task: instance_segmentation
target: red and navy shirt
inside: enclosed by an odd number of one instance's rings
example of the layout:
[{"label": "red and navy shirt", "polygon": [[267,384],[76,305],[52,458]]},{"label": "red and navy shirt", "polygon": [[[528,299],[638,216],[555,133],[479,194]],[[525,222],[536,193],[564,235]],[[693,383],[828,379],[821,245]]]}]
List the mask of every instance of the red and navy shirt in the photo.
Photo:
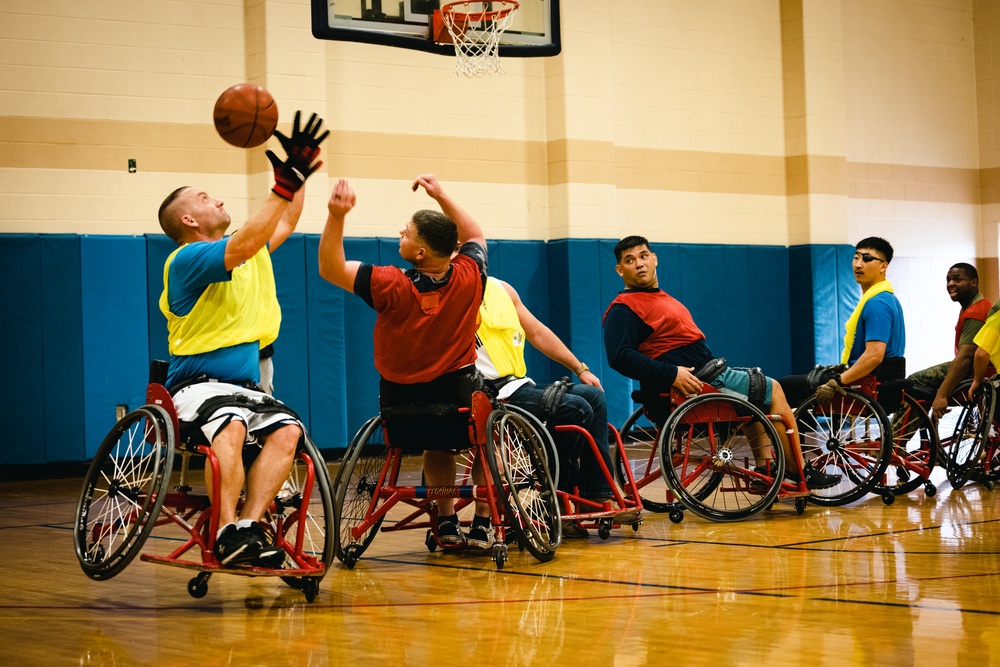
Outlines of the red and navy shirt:
[{"label": "red and navy shirt", "polygon": [[479,243],[470,242],[463,245],[443,279],[435,280],[415,269],[403,270],[397,267],[362,264],[355,279],[354,292],[377,312],[374,334],[374,360],[376,368],[384,379],[400,384],[413,384],[427,382],[476,362],[477,315],[484,293],[487,268],[487,249]]}]

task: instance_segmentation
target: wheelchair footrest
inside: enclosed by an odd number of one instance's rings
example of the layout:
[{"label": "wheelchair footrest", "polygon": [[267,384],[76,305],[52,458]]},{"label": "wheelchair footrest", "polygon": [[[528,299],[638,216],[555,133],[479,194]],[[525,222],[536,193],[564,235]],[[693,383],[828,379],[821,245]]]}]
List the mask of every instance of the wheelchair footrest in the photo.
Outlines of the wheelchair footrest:
[{"label": "wheelchair footrest", "polygon": [[205,572],[232,574],[244,576],[280,576],[303,577],[322,577],[326,572],[325,565],[314,568],[277,569],[251,566],[225,567],[218,565],[146,554],[139,555],[142,561],[166,565],[180,568]]}]

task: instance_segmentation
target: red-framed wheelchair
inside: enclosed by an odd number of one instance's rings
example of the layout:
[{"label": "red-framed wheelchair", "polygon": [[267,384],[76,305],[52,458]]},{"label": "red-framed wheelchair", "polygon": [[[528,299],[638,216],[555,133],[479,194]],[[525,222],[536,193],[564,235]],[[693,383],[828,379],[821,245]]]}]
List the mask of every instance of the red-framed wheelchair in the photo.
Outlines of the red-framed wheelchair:
[{"label": "red-framed wheelchair", "polygon": [[993,491],[1000,476],[1000,427],[997,423],[998,416],[996,407],[1000,377],[995,375],[979,388],[974,395],[967,395],[967,400],[961,408],[946,456],[946,475],[953,488],[958,489],[970,481],[981,483],[988,490]]},{"label": "red-framed wheelchair", "polygon": [[[885,472],[893,458],[894,444],[890,419],[877,401],[877,382],[873,376],[867,376],[856,383],[843,388],[843,394],[837,394],[828,402],[822,402],[812,395],[795,409],[796,425],[804,459],[814,468],[827,473],[841,476],[840,482],[832,487],[810,491],[809,501],[826,506],[841,506],[855,501],[874,491],[881,495],[884,502],[891,503],[896,494],[886,486]],[[897,462],[902,463],[904,458],[897,455]]]},{"label": "red-framed wheelchair", "polygon": [[[443,543],[437,532],[437,498],[457,498],[456,510],[478,501],[488,504],[493,541],[491,556],[499,570],[508,561],[508,544],[516,544],[544,563],[553,558],[561,540],[561,525],[556,489],[549,470],[549,452],[543,435],[524,417],[500,404],[494,404],[484,392],[475,391],[470,406],[457,409],[467,419],[468,443],[444,442],[442,449],[469,450],[474,461],[486,463],[482,483],[463,478],[454,486],[403,485],[399,482],[405,456],[418,453],[391,441],[392,419],[387,424],[383,415],[370,418],[351,440],[334,484],[337,536],[336,555],[347,567],[353,568],[378,533],[415,529],[426,530],[425,544],[430,551],[462,549],[464,545]],[[409,512],[404,516],[387,516],[398,505],[408,506]]]},{"label": "red-framed wheelchair", "polygon": [[[612,491],[610,498],[601,502],[581,495],[578,486],[568,490],[560,488],[560,468],[557,447],[544,423],[529,411],[514,405],[506,404],[506,408],[517,413],[533,424],[536,430],[544,436],[547,441],[553,480],[556,485],[562,522],[571,521],[580,528],[586,530],[595,529],[602,540],[607,540],[615,527],[630,526],[636,532],[641,524],[642,500],[638,493],[635,481],[629,474],[624,475],[619,487],[611,470],[607,466],[593,437],[585,428],[575,425],[557,425],[552,428],[558,433],[572,433],[582,438]],[[609,443],[613,443],[612,461],[624,455],[623,445],[617,429],[608,424]]]},{"label": "red-framed wheelchair", "polygon": [[[207,594],[209,577],[216,572],[247,576],[277,576],[294,589],[301,590],[309,602],[314,600],[335,551],[333,500],[326,462],[305,431],[288,477],[260,523],[286,557],[280,568],[247,566],[223,568],[213,553],[219,521],[217,505],[209,494],[192,490],[191,456],[205,456],[205,476],[213,478],[213,496],[220,487],[218,461],[209,446],[182,440],[171,396],[163,386],[153,382],[147,387],[146,404],[121,418],[105,438],[90,465],[77,506],[74,535],[76,553],[84,573],[93,580],[108,580],[123,571],[145,547],[150,547],[140,560],[197,571],[197,575],[188,582],[188,593],[197,599]],[[179,475],[174,472],[174,451],[182,455]]]},{"label": "red-framed wheelchair", "polygon": [[[621,430],[622,448],[615,467],[620,480],[633,479],[645,508],[668,513],[672,522],[682,522],[685,509],[711,521],[736,521],[745,519],[771,507],[778,499],[793,499],[796,511],[801,514],[805,508],[805,499],[809,492],[804,481],[793,482],[785,478],[786,462],[776,423],[789,432],[795,429],[779,415],[768,415],[745,399],[722,392],[703,382],[701,394],[689,398],[675,390],[668,395],[649,397],[635,391],[633,398],[643,404],[626,421]],[[803,471],[795,460],[799,481],[804,479]],[[662,429],[654,425],[663,420]]]}]

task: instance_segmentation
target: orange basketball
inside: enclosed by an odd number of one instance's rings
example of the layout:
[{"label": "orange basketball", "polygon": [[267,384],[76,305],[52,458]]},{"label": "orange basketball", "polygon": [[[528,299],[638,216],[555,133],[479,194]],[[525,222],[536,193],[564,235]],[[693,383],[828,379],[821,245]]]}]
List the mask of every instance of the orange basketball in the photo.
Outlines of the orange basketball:
[{"label": "orange basketball", "polygon": [[215,127],[222,138],[227,142],[237,147],[248,148],[261,145],[274,133],[278,119],[278,109],[275,101],[269,92],[260,86],[248,83],[241,83],[228,88],[221,94],[216,102],[213,115]]}]

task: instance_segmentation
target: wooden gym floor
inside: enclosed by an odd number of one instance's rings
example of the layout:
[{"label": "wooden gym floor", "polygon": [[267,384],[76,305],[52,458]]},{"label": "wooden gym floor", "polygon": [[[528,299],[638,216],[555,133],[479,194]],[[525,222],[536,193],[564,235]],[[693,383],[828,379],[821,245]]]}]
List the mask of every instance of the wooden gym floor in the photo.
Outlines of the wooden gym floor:
[{"label": "wooden gym floor", "polygon": [[[424,665],[439,662],[521,665],[779,665],[999,665],[1000,654],[1000,517],[993,494],[976,485],[954,490],[937,474],[938,496],[927,499],[921,490],[887,507],[874,495],[850,507],[826,509],[811,504],[800,517],[788,501],[751,520],[730,524],[710,523],[691,515],[675,526],[666,516],[646,513],[640,530],[615,530],[606,543],[597,538],[566,540],[551,563],[543,564],[515,549],[502,572],[487,557],[427,551],[419,531],[379,534],[353,571],[336,563],[313,604],[277,579],[213,575],[205,598],[191,599],[185,588],[191,572],[137,561],[110,581],[94,582],[81,573],[70,536],[81,479],[0,483],[0,555],[5,573],[0,616],[0,665],[333,665],[338,663]],[[155,549],[157,531],[146,545]]]}]

